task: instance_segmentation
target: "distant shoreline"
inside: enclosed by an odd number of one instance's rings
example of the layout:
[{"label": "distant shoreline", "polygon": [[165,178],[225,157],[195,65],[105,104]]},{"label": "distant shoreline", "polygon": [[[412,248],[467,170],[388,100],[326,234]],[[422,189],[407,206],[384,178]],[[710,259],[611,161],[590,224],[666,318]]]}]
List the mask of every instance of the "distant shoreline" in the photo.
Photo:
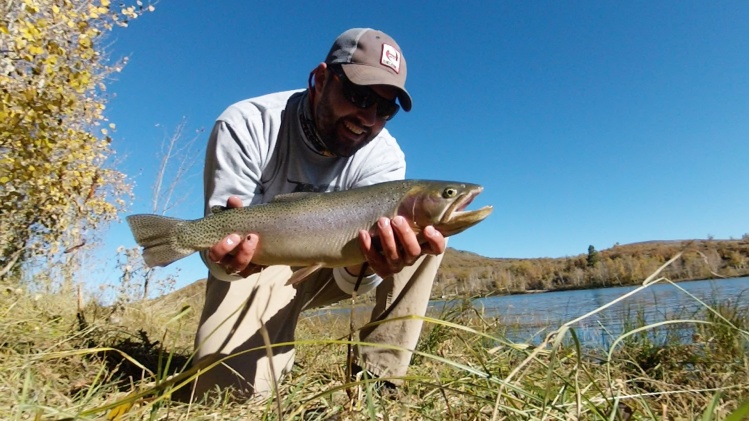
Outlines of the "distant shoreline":
[{"label": "distant shoreline", "polygon": [[[586,287],[582,286],[578,287],[565,287],[542,290],[512,291],[510,292],[500,292],[489,294],[483,294],[472,296],[453,296],[437,298],[433,298],[429,301],[439,301],[461,299],[469,299],[489,297],[536,294],[555,292],[569,291],[592,290],[635,286],[642,285],[642,283],[631,283],[627,284],[608,285],[593,287]],[[716,277],[710,278],[699,278],[676,280],[670,280],[674,283],[708,281],[716,281],[741,278],[749,278],[749,275],[741,275],[739,276]]]}]

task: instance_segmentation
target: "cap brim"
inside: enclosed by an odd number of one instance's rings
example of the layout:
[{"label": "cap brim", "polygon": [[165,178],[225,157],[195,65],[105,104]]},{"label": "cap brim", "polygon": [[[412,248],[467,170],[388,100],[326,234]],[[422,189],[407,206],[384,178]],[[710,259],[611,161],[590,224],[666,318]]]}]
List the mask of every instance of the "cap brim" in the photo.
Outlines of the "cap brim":
[{"label": "cap brim", "polygon": [[393,86],[399,90],[398,97],[401,107],[405,111],[410,111],[412,107],[412,98],[399,78],[388,71],[367,65],[361,65],[352,63],[348,63],[341,66],[348,79],[352,82],[358,85],[380,85]]}]

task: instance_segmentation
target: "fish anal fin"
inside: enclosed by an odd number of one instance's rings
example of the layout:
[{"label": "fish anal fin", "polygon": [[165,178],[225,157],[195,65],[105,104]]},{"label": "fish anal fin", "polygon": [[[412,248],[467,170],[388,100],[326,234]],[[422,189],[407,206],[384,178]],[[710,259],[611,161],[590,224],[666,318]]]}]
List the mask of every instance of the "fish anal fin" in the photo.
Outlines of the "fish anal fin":
[{"label": "fish anal fin", "polygon": [[307,278],[307,277],[323,267],[324,266],[320,263],[314,265],[308,266],[295,271],[286,283],[286,285],[294,285],[301,282]]}]

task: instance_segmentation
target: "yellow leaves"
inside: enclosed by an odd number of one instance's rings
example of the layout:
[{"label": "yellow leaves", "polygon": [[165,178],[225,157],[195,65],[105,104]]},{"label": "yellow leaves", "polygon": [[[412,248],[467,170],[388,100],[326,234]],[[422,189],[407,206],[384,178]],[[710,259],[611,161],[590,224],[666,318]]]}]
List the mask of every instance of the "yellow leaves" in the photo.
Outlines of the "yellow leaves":
[{"label": "yellow leaves", "polygon": [[36,26],[34,22],[29,21],[21,23],[20,33],[24,38],[30,41],[34,40],[39,37],[41,33]]},{"label": "yellow leaves", "polygon": [[41,55],[44,51],[44,49],[37,45],[31,45],[30,47],[29,45],[28,52],[32,55]]},{"label": "yellow leaves", "polygon": [[58,61],[58,56],[53,54],[50,54],[46,56],[44,60],[44,64],[46,64],[48,68],[54,67],[57,65]]},{"label": "yellow leaves", "polygon": [[30,124],[34,122],[37,118],[38,114],[35,109],[30,109],[22,115],[22,121],[28,124]]},{"label": "yellow leaves", "polygon": [[78,72],[72,72],[67,75],[68,82],[69,86],[79,93],[85,92],[90,86],[92,79],[91,73],[85,70]]},{"label": "yellow leaves", "polygon": [[37,91],[33,88],[30,87],[23,91],[23,96],[27,103],[28,102],[32,102],[36,97]]},{"label": "yellow leaves", "polygon": [[121,10],[121,14],[131,19],[133,19],[137,18],[137,13],[134,11],[136,10],[134,6],[129,6],[131,7],[123,7]]},{"label": "yellow leaves", "polygon": [[104,119],[105,100],[102,95],[108,75],[120,69],[121,63],[109,64],[98,42],[118,19],[138,17],[144,10],[131,6],[131,0],[113,10],[109,0],[19,0],[8,3],[0,22],[0,34],[4,59],[0,63],[0,181],[5,188],[0,188],[0,213],[14,218],[0,218],[0,257],[11,241],[17,244],[18,238],[9,239],[4,233],[23,233],[29,237],[20,240],[48,244],[51,248],[72,227],[78,226],[90,231],[99,224],[115,217],[129,191],[124,175],[116,171],[105,171],[102,167],[112,153],[108,137],[115,127]]},{"label": "yellow leaves", "polygon": [[[2,100],[0,100],[0,121],[6,121],[10,117],[11,111],[9,107],[9,100],[10,94],[2,95]],[[0,85],[4,85],[2,79],[0,79]]]},{"label": "yellow leaves", "polygon": [[88,17],[91,19],[97,19],[101,17],[99,16],[106,15],[109,11],[108,5],[109,3],[107,1],[107,5],[96,6],[95,4],[89,4],[88,9]]},{"label": "yellow leaves", "polygon": [[82,47],[87,49],[92,47],[92,43],[90,39],[89,38],[85,36],[81,36],[79,39],[79,45]]},{"label": "yellow leaves", "polygon": [[26,11],[31,14],[35,14],[39,12],[39,8],[38,7],[37,2],[36,2],[32,0],[24,0],[23,2],[25,6]]}]

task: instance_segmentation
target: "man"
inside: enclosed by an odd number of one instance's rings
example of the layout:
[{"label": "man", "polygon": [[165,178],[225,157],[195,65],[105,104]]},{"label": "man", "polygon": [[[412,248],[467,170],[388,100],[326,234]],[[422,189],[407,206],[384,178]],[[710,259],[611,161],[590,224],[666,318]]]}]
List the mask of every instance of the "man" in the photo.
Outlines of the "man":
[{"label": "man", "polygon": [[[207,150],[204,177],[206,213],[214,205],[242,206],[269,202],[275,195],[299,191],[327,191],[342,190],[405,178],[405,158],[394,138],[383,128],[401,107],[409,112],[413,102],[405,88],[406,62],[399,45],[385,33],[371,29],[354,28],[342,33],[336,40],[325,60],[311,72],[306,90],[276,93],[235,103],[220,115],[211,133]],[[293,268],[281,266],[259,267],[251,263],[256,245],[264,240],[253,233],[244,239],[232,233],[202,255],[209,269],[205,305],[196,337],[196,360],[204,364],[232,356],[199,377],[195,385],[196,397],[212,390],[233,387],[235,396],[267,395],[283,373],[291,368],[295,351],[290,347],[273,347],[273,360],[268,358],[261,326],[266,330],[272,344],[292,341],[300,312],[350,297],[361,274],[357,293],[361,294],[376,288],[376,303],[371,317],[373,321],[425,313],[434,277],[446,246],[446,239],[431,226],[424,230],[426,244],[420,245],[404,218],[381,218],[373,235],[360,231],[359,242],[368,264],[345,268],[322,269],[296,285],[286,286]],[[399,346],[399,350],[364,345],[356,350],[356,366],[379,378],[404,376],[421,329],[421,320],[386,322],[360,331],[361,341]]]}]

